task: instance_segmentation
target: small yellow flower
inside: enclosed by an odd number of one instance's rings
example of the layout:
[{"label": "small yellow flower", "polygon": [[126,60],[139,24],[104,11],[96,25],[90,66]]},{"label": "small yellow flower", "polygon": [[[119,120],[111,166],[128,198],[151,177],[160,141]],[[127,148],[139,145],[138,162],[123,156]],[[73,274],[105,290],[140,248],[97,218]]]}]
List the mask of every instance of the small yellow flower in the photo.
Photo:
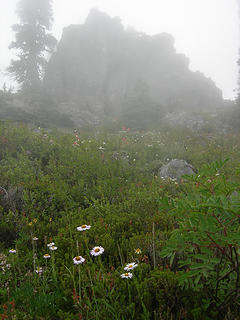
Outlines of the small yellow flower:
[{"label": "small yellow flower", "polygon": [[135,253],[137,254],[141,254],[141,252],[142,252],[140,248],[136,248],[138,249],[135,249]]},{"label": "small yellow flower", "polygon": [[31,226],[34,224],[31,222],[29,222],[28,225]]},{"label": "small yellow flower", "polygon": [[37,223],[38,220],[36,218],[32,220],[34,221],[32,222]]}]

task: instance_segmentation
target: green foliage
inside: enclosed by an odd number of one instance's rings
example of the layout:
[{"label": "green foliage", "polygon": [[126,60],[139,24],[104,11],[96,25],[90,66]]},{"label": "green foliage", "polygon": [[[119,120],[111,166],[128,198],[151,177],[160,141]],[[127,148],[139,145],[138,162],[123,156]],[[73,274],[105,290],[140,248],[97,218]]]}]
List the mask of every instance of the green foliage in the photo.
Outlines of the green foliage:
[{"label": "green foliage", "polygon": [[161,253],[162,257],[170,257],[170,263],[181,268],[179,279],[181,285],[187,288],[191,288],[197,291],[203,291],[209,303],[208,310],[215,309],[220,312],[230,307],[235,308],[235,300],[239,295],[239,276],[240,230],[239,223],[240,201],[239,195],[233,197],[233,192],[239,185],[229,182],[222,171],[225,162],[219,161],[210,165],[206,165],[199,171],[199,175],[190,179],[184,196],[174,201],[174,211],[178,224],[178,228],[174,230],[166,246]]}]

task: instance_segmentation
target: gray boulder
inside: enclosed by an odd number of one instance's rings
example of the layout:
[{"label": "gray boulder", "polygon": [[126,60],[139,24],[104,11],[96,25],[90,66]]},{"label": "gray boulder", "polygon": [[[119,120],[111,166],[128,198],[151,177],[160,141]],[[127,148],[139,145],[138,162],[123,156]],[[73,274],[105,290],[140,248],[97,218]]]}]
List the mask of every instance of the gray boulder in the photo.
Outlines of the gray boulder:
[{"label": "gray boulder", "polygon": [[192,175],[196,173],[196,170],[188,163],[184,160],[174,159],[167,164],[162,166],[159,171],[159,175],[160,177],[165,179],[169,178],[178,180],[179,182],[183,175]]}]

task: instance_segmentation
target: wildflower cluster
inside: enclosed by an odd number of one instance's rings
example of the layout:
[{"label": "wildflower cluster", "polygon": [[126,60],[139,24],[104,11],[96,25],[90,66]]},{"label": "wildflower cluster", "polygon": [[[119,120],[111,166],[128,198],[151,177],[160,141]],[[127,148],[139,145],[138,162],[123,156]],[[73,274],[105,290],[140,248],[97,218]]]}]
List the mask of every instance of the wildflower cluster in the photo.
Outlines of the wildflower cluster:
[{"label": "wildflower cluster", "polygon": [[78,134],[77,131],[78,130],[74,130],[76,140],[73,142],[73,146],[79,146],[80,139]]},{"label": "wildflower cluster", "polygon": [[59,248],[57,247],[56,247],[54,242],[52,242],[48,244],[47,245],[49,249],[49,250],[54,251],[55,251]]},{"label": "wildflower cluster", "polygon": [[[101,255],[104,253],[104,248],[101,246],[95,246],[90,251],[90,255],[94,257]],[[73,261],[74,265],[79,265],[84,263],[86,259],[79,255],[75,257],[74,256]],[[51,242],[47,244],[48,249],[53,252],[57,250],[58,248],[55,244],[54,242]],[[79,231],[85,231],[90,229],[91,227],[92,226],[88,225],[84,224],[86,225],[82,225],[76,228],[78,232]],[[39,265],[35,270],[35,272],[39,275],[41,275],[44,271],[43,267],[39,267]],[[51,255],[47,253],[46,252],[43,256],[44,259],[46,260],[51,258]],[[11,249],[10,248],[9,253],[14,254],[16,254],[17,250],[15,249]],[[32,241],[35,242],[39,240],[38,237],[34,236],[33,238],[32,236]],[[36,254],[34,251],[34,263],[35,265]],[[34,246],[33,244],[33,248],[34,250]]]},{"label": "wildflower cluster", "polygon": [[[123,278],[130,279],[133,277],[133,273],[130,272],[128,272],[133,270],[139,265],[135,262],[131,262],[133,263],[128,263],[124,268],[124,269],[126,272],[120,275],[122,279]],[[135,249],[135,253],[139,254],[141,253],[141,249],[137,248],[139,249]]]},{"label": "wildflower cluster", "polygon": [[[104,248],[101,246],[95,246],[90,252],[91,256],[98,256],[103,254],[104,252]],[[74,258],[73,259],[74,264],[81,264],[85,262],[85,260],[82,256],[78,256]],[[90,229],[91,227],[92,226],[88,225],[84,224],[86,225],[82,225],[78,227],[77,226],[77,231],[85,231]]]}]

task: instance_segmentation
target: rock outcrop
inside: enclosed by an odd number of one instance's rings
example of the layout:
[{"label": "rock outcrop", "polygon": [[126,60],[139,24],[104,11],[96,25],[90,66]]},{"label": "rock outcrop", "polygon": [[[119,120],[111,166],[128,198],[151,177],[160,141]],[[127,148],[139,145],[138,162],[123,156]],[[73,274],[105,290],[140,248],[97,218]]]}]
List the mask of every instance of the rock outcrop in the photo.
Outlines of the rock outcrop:
[{"label": "rock outcrop", "polygon": [[213,81],[199,72],[192,72],[189,68],[189,60],[185,55],[176,53],[173,36],[163,33],[152,36],[128,28],[124,29],[119,18],[113,18],[95,9],[90,12],[85,24],[79,25],[74,25],[64,28],[62,36],[55,52],[49,61],[44,81],[45,87],[58,104],[73,102],[81,110],[87,108],[91,109],[93,113],[100,110],[103,115],[118,117],[124,114],[126,121],[133,118],[137,122],[156,119],[164,111],[195,110],[208,111],[223,104],[222,94]]}]

